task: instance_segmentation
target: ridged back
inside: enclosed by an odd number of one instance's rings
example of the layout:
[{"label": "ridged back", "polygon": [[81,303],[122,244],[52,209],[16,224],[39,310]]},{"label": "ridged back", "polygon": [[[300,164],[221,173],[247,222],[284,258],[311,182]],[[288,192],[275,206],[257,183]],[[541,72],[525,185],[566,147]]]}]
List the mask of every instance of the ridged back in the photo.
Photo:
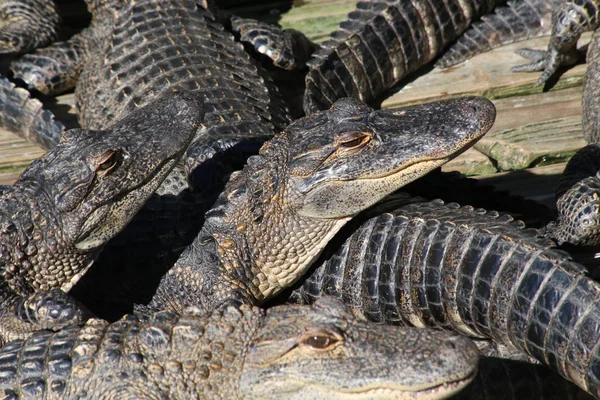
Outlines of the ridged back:
[{"label": "ridged back", "polygon": [[205,126],[210,128],[211,134],[226,134],[232,136],[250,136],[271,135],[289,121],[283,103],[269,82],[262,78],[258,69],[252,62],[240,43],[235,43],[232,35],[226,32],[210,11],[204,9],[196,1],[188,0],[179,1],[129,0],[115,14],[114,28],[103,48],[98,50],[104,56],[96,57],[85,67],[76,93],[81,125],[92,129],[103,127],[120,118],[136,107],[144,105],[162,92],[176,88],[197,91],[203,94],[206,108]]},{"label": "ridged back", "polygon": [[349,14],[347,19],[341,23],[338,31],[333,33],[330,39],[322,44],[322,49],[316,52],[309,64],[304,101],[304,109],[307,114],[328,108],[334,101],[342,97],[353,97],[369,103],[410,73],[430,61],[468,27],[472,19],[491,10],[495,4],[493,0],[472,0],[468,1],[450,0],[431,2],[424,0],[375,0],[370,2],[362,1],[357,4],[357,9]]}]

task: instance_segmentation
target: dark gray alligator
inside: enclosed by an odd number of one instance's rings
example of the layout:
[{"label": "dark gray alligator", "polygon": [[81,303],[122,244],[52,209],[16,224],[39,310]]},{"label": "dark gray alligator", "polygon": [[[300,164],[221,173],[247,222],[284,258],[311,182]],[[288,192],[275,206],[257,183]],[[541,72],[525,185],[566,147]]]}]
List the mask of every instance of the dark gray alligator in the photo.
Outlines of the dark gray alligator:
[{"label": "dark gray alligator", "polygon": [[410,196],[408,202],[399,195],[397,199],[389,200],[380,206],[388,212],[381,214],[376,208],[352,221],[330,244],[308,277],[291,297],[298,302],[310,302],[322,295],[333,295],[344,300],[359,317],[374,321],[453,330],[473,337],[490,339],[497,343],[517,349],[540,361],[593,395],[600,396],[600,347],[600,285],[586,276],[584,267],[572,261],[568,254],[554,248],[554,242],[541,236],[535,229],[524,229],[524,224],[505,215],[436,201],[417,202]]},{"label": "dark gray alligator", "polygon": [[398,188],[446,162],[466,149],[490,129],[495,119],[495,107],[487,99],[474,97],[409,107],[393,111],[375,111],[357,100],[345,99],[336,102],[331,109],[298,120],[262,147],[259,155],[250,157],[244,169],[234,174],[213,208],[206,215],[206,221],[194,242],[182,255],[175,265],[163,278],[149,307],[154,310],[171,309],[178,311],[189,305],[211,309],[222,300],[230,298],[249,303],[261,303],[297,281],[318,255],[331,237],[355,215]]},{"label": "dark gray alligator", "polygon": [[[206,116],[184,158],[186,170],[178,165],[128,227],[125,233],[110,244],[111,250],[100,256],[98,269],[109,269],[117,276],[131,276],[132,283],[142,270],[148,275],[160,277],[171,266],[185,247],[190,244],[202,226],[203,215],[223,186],[223,178],[229,171],[241,167],[248,153],[255,154],[262,142],[283,128],[290,120],[283,101],[271,82],[262,76],[262,70],[248,55],[216,15],[201,2],[192,0],[176,1],[134,0],[123,2],[89,0],[88,5],[93,16],[90,27],[68,41],[23,57],[13,67],[13,71],[22,66],[20,78],[34,86],[34,77],[44,84],[60,80],[64,71],[72,71],[74,76],[79,76],[76,94],[79,121],[83,127],[94,128],[108,124],[166,91],[181,87],[199,93],[205,100]],[[51,131],[38,129],[39,125],[25,123],[17,118],[13,118],[30,137],[41,137],[49,149],[57,139],[57,128]],[[45,60],[53,60],[60,68],[51,69]],[[115,279],[109,277],[107,283],[114,283]]]},{"label": "dark gray alligator", "polygon": [[163,180],[181,157],[202,120],[204,113],[201,99],[186,93],[169,93],[146,107],[140,108],[109,129],[96,131],[75,129],[65,132],[60,142],[43,157],[34,161],[21,175],[14,185],[0,190],[0,323],[0,336],[2,340],[21,337],[36,329],[57,329],[66,325],[83,323],[87,316],[85,309],[64,293],[69,291],[96,258],[103,245],[126,225]]},{"label": "dark gray alligator", "polygon": [[81,328],[69,328],[56,333],[38,332],[28,340],[11,342],[0,350],[0,396],[13,399],[112,399],[116,398],[229,399],[299,399],[316,398],[339,399],[353,398],[388,399],[394,398],[429,399],[445,398],[457,392],[472,380],[477,369],[477,349],[467,338],[438,331],[373,325],[355,319],[341,303],[333,299],[325,299],[312,306],[278,306],[265,311],[257,307],[228,305],[206,315],[191,307],[181,314],[161,311],[144,321],[130,315],[113,324],[94,318]]}]

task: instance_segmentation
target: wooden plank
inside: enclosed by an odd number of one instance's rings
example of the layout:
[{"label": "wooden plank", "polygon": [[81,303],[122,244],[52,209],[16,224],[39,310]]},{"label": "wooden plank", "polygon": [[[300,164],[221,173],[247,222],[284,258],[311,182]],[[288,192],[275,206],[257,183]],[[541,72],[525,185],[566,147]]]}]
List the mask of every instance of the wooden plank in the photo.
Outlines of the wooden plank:
[{"label": "wooden plank", "polygon": [[292,28],[301,31],[310,39],[316,42],[321,42],[329,37],[330,33],[336,30],[340,22],[345,19],[348,13],[355,9],[356,2],[345,0],[304,0],[290,9],[287,13],[283,14],[279,23],[284,28]]},{"label": "wooden plank", "polygon": [[441,166],[443,171],[458,171],[466,175],[472,176],[475,175],[488,175],[497,172],[497,169],[488,157],[474,148],[469,149],[458,157]]},{"label": "wooden plank", "polygon": [[500,170],[517,170],[539,165],[567,161],[577,150],[586,145],[581,128],[581,88],[577,87],[558,91],[494,100],[497,110],[497,122],[487,135],[475,145],[477,149],[494,160]]},{"label": "wooden plank", "polygon": [[[543,49],[547,47],[549,37],[542,37],[501,47],[479,55],[458,65],[443,70],[435,69],[429,70],[425,68],[421,73],[410,77],[389,97],[382,103],[382,107],[391,107],[469,95],[480,95],[492,99],[537,93],[543,93],[543,87],[533,88],[533,84],[539,79],[539,73],[512,73],[511,67],[527,63],[527,60],[517,55],[514,51],[524,48],[534,48]],[[581,86],[586,65],[582,64],[567,70],[549,91],[554,91]],[[581,43],[586,43],[592,35],[586,34],[582,36]]]}]

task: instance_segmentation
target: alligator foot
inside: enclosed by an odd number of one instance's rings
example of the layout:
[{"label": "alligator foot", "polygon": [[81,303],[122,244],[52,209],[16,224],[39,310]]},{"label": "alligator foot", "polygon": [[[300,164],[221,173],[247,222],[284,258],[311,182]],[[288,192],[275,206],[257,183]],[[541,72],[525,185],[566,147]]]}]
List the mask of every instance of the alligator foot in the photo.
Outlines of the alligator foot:
[{"label": "alligator foot", "polygon": [[4,343],[10,340],[25,338],[35,331],[48,329],[57,331],[66,327],[83,325],[87,320],[93,316],[81,303],[60,289],[55,288],[45,292],[37,292],[28,297],[15,296],[10,302],[14,306],[4,310],[4,315],[0,314],[0,343]]},{"label": "alligator foot", "polygon": [[249,19],[235,17],[231,19],[232,31],[239,35],[239,39],[242,43],[246,43],[258,53],[264,55],[271,60],[275,66],[287,70],[298,70],[304,68],[311,55],[319,46],[310,41],[304,34],[293,29],[282,29],[275,25]]},{"label": "alligator foot", "polygon": [[544,71],[534,86],[539,86],[546,82],[561,66],[572,66],[582,58],[582,54],[577,49],[577,42],[583,32],[597,29],[598,23],[597,7],[594,0],[586,0],[580,1],[570,0],[554,8],[552,16],[552,33],[547,51],[524,49],[516,53],[530,59],[533,63],[514,67],[512,72]]},{"label": "alligator foot", "polygon": [[542,85],[552,77],[561,66],[571,66],[577,63],[578,60],[581,59],[581,54],[575,49],[566,53],[562,53],[552,49],[547,51],[541,50],[525,49],[521,49],[516,52],[521,56],[530,59],[532,63],[516,66],[512,68],[512,72],[529,72],[542,71],[542,73],[538,80],[533,86],[536,87]]}]

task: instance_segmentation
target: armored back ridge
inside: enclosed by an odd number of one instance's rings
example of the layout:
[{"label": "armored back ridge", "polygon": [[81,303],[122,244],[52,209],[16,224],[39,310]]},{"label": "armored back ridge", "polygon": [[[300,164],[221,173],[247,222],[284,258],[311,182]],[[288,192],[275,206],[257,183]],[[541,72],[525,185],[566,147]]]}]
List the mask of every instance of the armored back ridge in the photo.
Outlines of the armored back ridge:
[{"label": "armored back ridge", "polygon": [[255,148],[290,122],[284,104],[270,81],[264,79],[259,68],[245,52],[242,45],[235,42],[232,34],[226,31],[210,10],[203,8],[199,2],[191,0],[177,1],[131,0],[122,3],[105,22],[111,28],[99,44],[99,56],[92,57],[85,66],[76,89],[77,106],[82,126],[94,129],[117,119],[154,98],[162,92],[176,88],[200,92],[204,99],[206,111],[204,123],[197,136],[198,148],[191,148],[186,159],[188,170],[193,170],[196,165],[220,150],[234,146],[245,139],[256,140]]},{"label": "armored back ridge", "polygon": [[600,355],[597,344],[600,339],[600,333],[596,328],[600,323],[600,285],[585,275],[584,267],[572,261],[568,254],[553,248],[554,242],[541,237],[535,229],[522,229],[524,224],[493,212],[450,204],[446,205],[439,201],[402,204],[392,211],[364,220],[360,226],[351,227],[341,239],[346,241],[343,246],[326,251],[312,275],[293,296],[301,302],[310,301],[322,295],[333,295],[344,299],[356,314],[378,322],[405,323],[421,327],[434,327],[461,332],[469,336],[490,339],[533,357],[595,396],[600,396],[600,377],[597,372]]}]

